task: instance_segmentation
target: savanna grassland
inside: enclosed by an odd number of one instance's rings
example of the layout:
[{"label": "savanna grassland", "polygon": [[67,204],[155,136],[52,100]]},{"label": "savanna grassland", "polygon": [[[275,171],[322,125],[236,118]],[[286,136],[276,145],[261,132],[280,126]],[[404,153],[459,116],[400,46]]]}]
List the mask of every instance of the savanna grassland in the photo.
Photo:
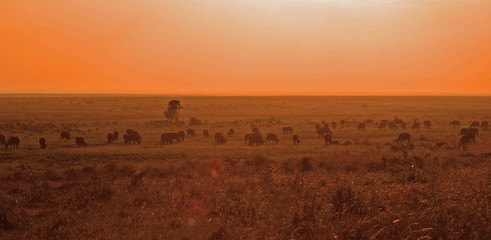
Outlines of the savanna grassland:
[{"label": "savanna grassland", "polygon": [[[0,135],[20,137],[20,149],[0,149],[0,239],[303,239],[490,239],[491,132],[480,130],[475,142],[463,150],[458,145],[460,128],[448,125],[451,120],[460,120],[464,128],[474,121],[491,120],[491,97],[231,97],[76,95],[0,95]],[[281,139],[277,145],[247,146],[243,138],[256,125],[262,134],[275,133]],[[163,112],[171,99],[179,99],[183,108],[179,117],[186,125],[166,125]],[[339,144],[324,147],[324,140],[317,136],[314,125],[323,121],[338,122],[332,136]],[[172,145],[160,145],[160,134],[195,128],[197,136]],[[393,120],[395,115],[408,123],[408,130],[378,130],[376,123],[384,119]],[[140,145],[125,145],[122,140],[123,131],[128,128],[137,130],[143,139]],[[230,128],[235,128],[235,137],[228,137],[225,145],[215,145],[213,135],[217,132],[227,133]],[[432,121],[431,129],[410,130],[413,119]],[[302,142],[294,147],[291,134],[282,134],[281,127],[291,126]],[[106,135],[116,129],[120,132],[120,139],[112,144],[106,144]],[[395,139],[401,132],[409,132],[412,137],[410,143],[395,143]],[[368,124],[365,131],[357,131],[357,123],[373,118],[374,124]],[[76,136],[84,137],[89,147],[76,147],[74,140]],[[69,130],[73,139],[60,142],[60,131]],[[188,126],[191,116],[203,121],[202,125]],[[46,140],[48,148],[41,151],[38,141],[43,136]],[[202,138],[203,129],[210,130],[211,138]],[[344,127],[339,124],[342,119],[346,121]]]}]

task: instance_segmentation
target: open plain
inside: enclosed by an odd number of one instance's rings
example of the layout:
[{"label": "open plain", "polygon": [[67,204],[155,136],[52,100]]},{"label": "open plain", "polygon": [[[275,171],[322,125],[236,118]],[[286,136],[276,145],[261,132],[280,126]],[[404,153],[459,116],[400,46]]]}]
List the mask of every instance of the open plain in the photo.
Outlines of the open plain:
[{"label": "open plain", "polygon": [[[0,135],[20,137],[19,149],[0,147],[0,239],[285,239],[491,239],[490,200],[491,132],[480,128],[475,142],[459,148],[460,129],[469,127],[472,122],[491,121],[491,97],[409,96],[227,97],[134,95],[0,95]],[[265,138],[268,133],[277,134],[279,143],[250,146],[244,142],[244,135],[250,133],[255,126]],[[187,137],[179,143],[161,144],[161,133],[183,131],[195,129],[196,137]],[[182,107],[178,124],[170,124],[164,116],[168,101],[178,98]],[[315,125],[327,122],[332,133],[333,145],[325,146],[324,139],[318,136]],[[406,129],[378,129],[379,123],[385,119],[391,121],[397,117],[407,123]],[[125,144],[122,139],[126,128],[138,131],[141,137],[141,144]],[[292,133],[282,133],[282,127],[292,126],[294,134],[299,136],[300,144],[293,146]],[[121,135],[113,144],[107,142],[107,134],[117,130]],[[224,133],[227,143],[217,145],[213,136],[218,132]],[[410,142],[395,142],[400,133],[410,133]],[[74,137],[83,137],[88,147],[76,147]],[[60,140],[61,131],[70,131],[71,140]],[[47,149],[40,149],[39,138],[46,138]],[[411,129],[414,119],[422,123],[419,130]],[[201,123],[190,125],[190,117],[200,119]],[[450,121],[461,121],[461,128],[450,125]],[[424,120],[431,120],[431,128],[423,128]],[[367,121],[365,130],[358,130],[357,125]],[[235,130],[235,136],[226,136],[231,127]],[[203,129],[210,132],[209,139],[202,136]]]}]

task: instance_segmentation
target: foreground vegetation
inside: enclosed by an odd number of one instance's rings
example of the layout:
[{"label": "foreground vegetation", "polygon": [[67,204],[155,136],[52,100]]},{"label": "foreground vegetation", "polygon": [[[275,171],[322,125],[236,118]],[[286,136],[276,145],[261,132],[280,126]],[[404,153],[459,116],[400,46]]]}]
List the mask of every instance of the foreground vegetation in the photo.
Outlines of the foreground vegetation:
[{"label": "foreground vegetation", "polygon": [[[331,108],[324,118],[309,118],[307,109],[283,113],[284,106],[279,105],[265,119],[228,110],[229,117],[221,116],[222,112],[203,108],[192,112],[209,123],[192,128],[224,132],[231,127],[236,129],[237,136],[228,140],[227,144],[218,146],[203,137],[188,138],[181,144],[161,146],[157,137],[164,131],[184,129],[189,126],[154,126],[148,123],[157,116],[140,115],[129,110],[99,113],[107,105],[97,104],[100,98],[69,98],[93,107],[83,109],[84,119],[74,120],[80,113],[75,110],[64,110],[64,116],[57,109],[43,109],[48,113],[31,122],[23,115],[36,114],[39,101],[24,98],[5,98],[0,101],[23,102],[27,108],[22,114],[14,108],[3,108],[13,118],[2,125],[1,133],[22,136],[21,149],[0,150],[0,238],[5,239],[375,239],[490,239],[490,187],[491,139],[488,132],[481,132],[476,142],[463,151],[457,147],[458,131],[446,125],[453,119],[466,119],[472,106],[479,108],[482,102],[470,100],[466,108],[455,108],[455,116],[442,111],[439,118],[429,115],[422,116],[434,121],[434,129],[409,132],[414,136],[409,144],[393,142],[399,131],[379,131],[373,126],[363,132],[357,132],[354,124],[335,131],[335,139],[344,144],[325,147],[315,134],[313,124],[322,119],[350,119],[380,118],[369,105],[386,102],[379,99],[363,101],[351,109]],[[243,134],[249,132],[252,123],[265,133],[279,131],[281,126],[292,125],[303,142],[293,147],[290,134],[280,134],[280,144],[249,147],[243,143]],[[143,137],[143,145],[104,144],[105,134],[115,128],[122,129],[129,127],[139,129]],[[61,128],[86,137],[89,148],[75,148],[73,142],[58,141]],[[409,108],[412,115],[424,111],[426,104],[409,107],[401,104],[388,109],[385,116],[389,117],[400,108]],[[203,100],[185,99],[182,119],[187,117],[185,112]],[[48,138],[48,149],[40,150],[36,144],[39,135]],[[122,102],[125,108],[136,101],[115,97],[109,100]],[[476,111],[481,118],[490,117],[490,109]],[[225,99],[214,103],[225,108],[232,103]],[[346,98],[348,107],[357,99]],[[235,100],[244,106],[251,102]],[[64,108],[62,103],[54,107]],[[48,101],[52,98],[39,98]]]}]

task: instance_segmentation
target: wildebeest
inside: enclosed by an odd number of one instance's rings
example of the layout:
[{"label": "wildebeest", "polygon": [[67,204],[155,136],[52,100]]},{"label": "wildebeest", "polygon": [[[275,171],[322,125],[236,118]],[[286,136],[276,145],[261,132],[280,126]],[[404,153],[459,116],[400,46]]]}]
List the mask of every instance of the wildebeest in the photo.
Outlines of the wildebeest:
[{"label": "wildebeest", "polygon": [[119,132],[116,130],[114,130],[113,135],[113,141],[114,141],[118,140],[119,136]]},{"label": "wildebeest", "polygon": [[13,137],[9,137],[7,143],[6,141],[5,147],[6,149],[10,147],[14,148],[18,148],[20,143],[20,139],[18,137],[14,136]]},{"label": "wildebeest", "polygon": [[114,137],[113,133],[108,133],[107,136],[107,143],[110,144],[114,141]]},{"label": "wildebeest", "polygon": [[387,122],[381,121],[378,127],[379,130],[384,129],[385,131],[387,124]]},{"label": "wildebeest", "polygon": [[290,126],[286,127],[282,127],[282,132],[284,133],[288,133],[292,134],[293,132],[293,128]]},{"label": "wildebeest", "polygon": [[478,135],[478,131],[479,133],[478,129],[474,128],[462,128],[460,132],[461,135],[471,134]]},{"label": "wildebeest", "polygon": [[253,141],[254,135],[254,133],[248,133],[250,134],[245,134],[244,139],[244,143],[248,143],[252,141]]},{"label": "wildebeest", "polygon": [[78,147],[83,147],[81,146],[87,147],[87,143],[85,142],[83,137],[76,137],[75,139],[75,143],[77,146]]},{"label": "wildebeest", "polygon": [[430,127],[432,126],[430,121],[429,120],[425,120],[423,124],[424,126],[424,128],[428,129],[432,128]]},{"label": "wildebeest", "polygon": [[324,136],[325,146],[330,146],[332,143],[332,134],[328,133],[330,134],[327,134]]},{"label": "wildebeest", "polygon": [[216,144],[225,144],[227,141],[224,135],[222,134],[224,133],[216,133],[215,136],[215,140]]},{"label": "wildebeest", "polygon": [[233,137],[235,133],[234,129],[230,129],[227,134],[228,137]]},{"label": "wildebeest", "polygon": [[207,137],[208,139],[209,135],[209,131],[207,130],[203,130],[203,137]]},{"label": "wildebeest", "polygon": [[68,140],[66,141],[70,140],[70,133],[68,131],[64,131],[60,133],[60,140]]},{"label": "wildebeest", "polygon": [[373,124],[373,120],[371,119],[367,119],[363,122],[366,124]]},{"label": "wildebeest", "polygon": [[266,142],[267,143],[269,143],[278,144],[279,140],[277,136],[277,135],[270,133],[268,135],[267,133]]},{"label": "wildebeest", "polygon": [[327,134],[332,133],[332,132],[329,128],[328,126],[325,126],[317,130],[318,136],[320,138],[326,135]]},{"label": "wildebeest", "polygon": [[406,128],[406,122],[402,122],[401,124],[401,128],[405,130]]},{"label": "wildebeest", "polygon": [[194,129],[187,129],[186,134],[187,132],[187,137],[194,137],[195,136],[195,132]]},{"label": "wildebeest", "polygon": [[475,134],[469,133],[467,134],[465,134],[460,138],[459,143],[459,150],[461,146],[462,147],[464,151],[466,147],[471,141],[472,140],[475,144]]},{"label": "wildebeest", "polygon": [[161,144],[172,144],[174,140],[178,143],[181,141],[181,137],[179,133],[163,133],[161,136]]},{"label": "wildebeest", "polygon": [[396,142],[409,142],[411,138],[411,135],[408,133],[401,133],[396,140]]},{"label": "wildebeest", "polygon": [[46,149],[47,147],[46,140],[44,138],[40,138],[39,140],[40,148],[42,149]]},{"label": "wildebeest", "polygon": [[483,130],[487,130],[488,126],[488,121],[482,121],[481,123],[481,127]]},{"label": "wildebeest", "polygon": [[257,133],[250,135],[246,135],[247,139],[245,140],[248,141],[248,145],[251,146],[260,146],[264,144],[264,140],[263,139],[262,134],[258,133]]},{"label": "wildebeest", "polygon": [[470,128],[479,128],[480,127],[480,123],[476,121],[477,122],[472,122],[469,127]]},{"label": "wildebeest", "polygon": [[388,127],[389,125],[389,129],[393,130],[397,130],[398,128],[395,122],[389,122]]},{"label": "wildebeest", "polygon": [[178,133],[177,133],[180,139],[180,141],[184,141],[185,137],[185,135],[184,131],[178,131]]},{"label": "wildebeest", "polygon": [[141,142],[141,138],[138,132],[134,131],[127,131],[127,132],[124,136],[123,135],[125,144],[130,144],[132,141],[134,145],[135,144],[137,143],[140,144]]},{"label": "wildebeest", "polygon": [[252,129],[252,133],[254,134],[259,133],[259,129],[257,127],[253,127]]},{"label": "wildebeest", "polygon": [[364,123],[359,123],[357,129],[360,131],[364,131],[365,129],[366,124]]},{"label": "wildebeest", "polygon": [[461,125],[460,121],[455,120],[453,121],[452,121],[448,124],[454,127],[460,127]]},{"label": "wildebeest", "polygon": [[[333,129],[336,129],[336,122],[333,121],[332,124]],[[343,119],[341,122],[344,127],[344,123],[345,123]]]},{"label": "wildebeest", "polygon": [[6,139],[4,135],[0,134],[0,145],[5,145],[6,143]]},{"label": "wildebeest", "polygon": [[293,135],[293,144],[296,145],[300,143],[300,141],[298,135]]},{"label": "wildebeest", "polygon": [[316,123],[315,126],[316,131],[317,130],[321,128],[320,125],[321,124]]},{"label": "wildebeest", "polygon": [[412,130],[419,130],[420,128],[420,123],[416,120],[414,120],[414,122],[412,126],[411,127]]}]

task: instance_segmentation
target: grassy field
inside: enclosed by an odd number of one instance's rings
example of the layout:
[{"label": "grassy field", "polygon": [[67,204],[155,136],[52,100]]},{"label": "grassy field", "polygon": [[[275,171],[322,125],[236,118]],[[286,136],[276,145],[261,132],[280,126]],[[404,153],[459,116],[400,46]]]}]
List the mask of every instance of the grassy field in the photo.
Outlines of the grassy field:
[{"label": "grassy field", "polygon": [[[290,239],[491,239],[490,203],[491,197],[491,133],[480,130],[475,143],[463,150],[458,147],[459,129],[448,125],[451,120],[460,120],[465,128],[473,121],[491,120],[491,97],[233,97],[73,95],[0,95],[0,135],[20,137],[20,149],[0,149],[0,239]],[[393,120],[395,115],[407,122],[431,120],[433,128],[416,130],[378,130],[376,124],[368,125],[366,131],[356,131],[357,124],[371,118],[376,123],[383,119]],[[263,135],[274,133],[280,137],[279,145],[247,146],[242,137],[256,125]],[[128,128],[136,129],[142,137],[141,145],[125,145],[121,139],[112,144],[106,144],[106,135],[116,129],[121,132]],[[164,120],[163,112],[171,99],[179,99],[183,107],[180,117],[187,125],[163,125],[156,121]],[[198,136],[186,139],[179,144],[160,145],[160,133],[194,128]],[[338,122],[332,137],[341,144],[325,146],[323,139],[318,138],[313,124],[323,121]],[[213,138],[202,138],[202,130],[225,133],[233,127],[236,134],[223,145],[215,145]],[[300,145],[293,146],[291,134],[280,133],[283,126],[292,126],[301,141]],[[398,133],[409,132],[413,136],[409,144],[395,143]],[[77,148],[73,139],[77,136],[84,137],[89,147]],[[69,130],[73,140],[59,141],[60,131]],[[187,126],[190,117],[198,117],[204,125]],[[41,151],[38,142],[40,136],[46,139],[48,148]],[[338,123],[342,120],[347,122],[343,127]]]}]

